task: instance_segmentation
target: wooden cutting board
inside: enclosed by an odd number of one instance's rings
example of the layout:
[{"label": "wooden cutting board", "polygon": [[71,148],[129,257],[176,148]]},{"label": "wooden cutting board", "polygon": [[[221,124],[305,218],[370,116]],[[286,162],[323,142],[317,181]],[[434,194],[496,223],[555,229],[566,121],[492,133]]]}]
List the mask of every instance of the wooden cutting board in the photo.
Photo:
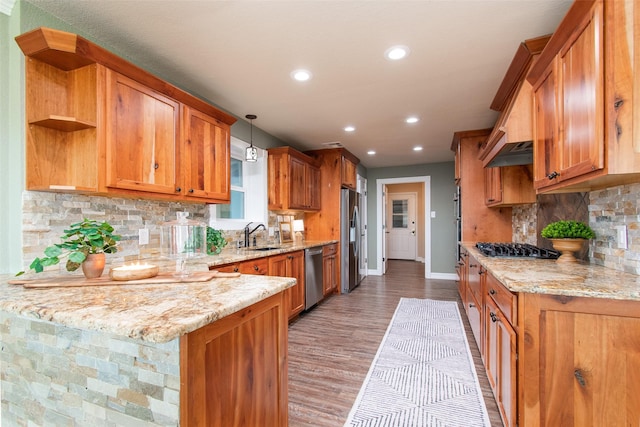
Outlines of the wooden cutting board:
[{"label": "wooden cutting board", "polygon": [[17,279],[9,280],[8,283],[14,285],[22,285],[26,288],[78,287],[89,286],[115,286],[126,285],[149,284],[181,283],[196,282],[205,282],[217,277],[240,277],[240,273],[226,273],[215,271],[193,272],[185,277],[181,277],[172,272],[159,273],[157,276],[151,278],[125,281],[115,281],[106,276],[94,279],[87,279],[83,276],[75,276],[35,279]]}]

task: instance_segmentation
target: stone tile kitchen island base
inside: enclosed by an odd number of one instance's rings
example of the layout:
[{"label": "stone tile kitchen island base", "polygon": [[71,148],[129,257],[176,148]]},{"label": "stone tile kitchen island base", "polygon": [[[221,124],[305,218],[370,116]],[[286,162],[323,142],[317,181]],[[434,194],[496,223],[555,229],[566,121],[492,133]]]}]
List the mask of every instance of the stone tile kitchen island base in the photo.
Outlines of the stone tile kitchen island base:
[{"label": "stone tile kitchen island base", "polygon": [[[239,425],[286,425],[287,408],[286,389],[286,315],[284,311],[282,292],[218,321],[166,343],[147,342],[102,332],[72,328],[0,311],[0,333],[2,341],[2,425],[109,426],[226,426],[238,412],[248,423]],[[245,340],[251,336],[251,347]]]},{"label": "stone tile kitchen island base", "polygon": [[106,333],[77,329],[28,318],[0,311],[2,350],[2,425],[23,425],[28,420],[35,425],[54,425],[58,426],[77,425],[107,426],[118,425],[154,426],[175,426],[179,424],[180,366],[179,339],[163,343],[146,342]]}]

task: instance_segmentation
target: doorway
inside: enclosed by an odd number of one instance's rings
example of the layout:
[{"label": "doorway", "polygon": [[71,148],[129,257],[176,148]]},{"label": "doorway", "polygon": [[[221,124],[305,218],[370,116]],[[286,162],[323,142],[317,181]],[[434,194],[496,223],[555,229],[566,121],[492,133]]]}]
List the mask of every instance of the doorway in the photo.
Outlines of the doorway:
[{"label": "doorway", "polygon": [[415,261],[417,252],[417,227],[416,209],[417,193],[397,193],[389,192],[388,196],[387,215],[386,221],[387,227],[386,233],[387,243],[387,258],[398,260],[410,260]]},{"label": "doorway", "polygon": [[430,212],[431,208],[430,195],[431,191],[430,186],[430,176],[417,176],[415,177],[376,179],[376,186],[377,190],[376,199],[378,223],[376,227],[376,270],[369,270],[372,274],[383,275],[385,271],[386,262],[388,257],[387,233],[391,224],[387,224],[387,219],[388,215],[385,208],[390,203],[383,203],[388,194],[388,186],[396,184],[422,183],[422,202],[417,202],[418,208],[416,216],[422,215],[424,226],[422,230],[417,229],[416,234],[418,238],[417,248],[422,250],[424,254],[424,277],[428,279],[431,275],[431,229]]}]

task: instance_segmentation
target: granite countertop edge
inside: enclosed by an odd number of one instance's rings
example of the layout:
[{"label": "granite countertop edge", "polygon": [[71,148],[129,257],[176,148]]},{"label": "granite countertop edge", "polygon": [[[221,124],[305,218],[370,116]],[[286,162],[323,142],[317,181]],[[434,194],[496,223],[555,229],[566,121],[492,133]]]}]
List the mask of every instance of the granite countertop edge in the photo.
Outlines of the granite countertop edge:
[{"label": "granite countertop edge", "polygon": [[[21,286],[6,284],[14,275],[0,275],[0,310],[69,327],[99,331],[155,343],[167,342],[207,325],[272,296],[296,284],[296,280],[292,278],[256,275],[243,275],[238,278],[215,278],[208,282],[192,282],[161,284],[76,287],[62,287],[43,289],[25,289]],[[220,254],[188,260],[187,271],[206,271],[216,266],[261,258],[337,243],[337,240],[327,240],[268,245],[276,249],[258,250],[254,248],[226,249]],[[164,272],[175,267],[175,262],[154,259]],[[65,273],[45,272],[42,276],[30,275],[34,277],[59,277]]]},{"label": "granite countertop edge", "polygon": [[6,312],[74,328],[98,331],[148,342],[165,343],[216,321],[279,293],[296,284],[296,278],[254,275],[243,275],[238,278],[215,278],[207,282],[191,282],[159,284],[71,287],[61,287],[41,289],[26,289],[19,285],[10,285],[6,283],[10,277],[2,276],[0,283],[0,310]]},{"label": "granite countertop edge", "polygon": [[599,265],[584,263],[561,264],[553,260],[501,257],[489,257],[484,255],[475,247],[475,243],[465,243],[461,244],[474,258],[508,289],[515,293],[530,293],[577,297],[588,297],[621,300],[629,300],[640,301],[640,276],[616,270]]}]

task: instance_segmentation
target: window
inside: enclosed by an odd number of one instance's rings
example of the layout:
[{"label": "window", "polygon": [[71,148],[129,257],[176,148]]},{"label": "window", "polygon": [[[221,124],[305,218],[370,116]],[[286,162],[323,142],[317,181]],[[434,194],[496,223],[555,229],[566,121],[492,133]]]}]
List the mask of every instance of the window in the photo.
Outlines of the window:
[{"label": "window", "polygon": [[211,205],[211,227],[228,230],[241,229],[249,222],[267,223],[267,175],[266,166],[267,156],[264,150],[258,148],[258,161],[254,163],[244,162],[244,150],[250,144],[231,136],[231,203]]}]

